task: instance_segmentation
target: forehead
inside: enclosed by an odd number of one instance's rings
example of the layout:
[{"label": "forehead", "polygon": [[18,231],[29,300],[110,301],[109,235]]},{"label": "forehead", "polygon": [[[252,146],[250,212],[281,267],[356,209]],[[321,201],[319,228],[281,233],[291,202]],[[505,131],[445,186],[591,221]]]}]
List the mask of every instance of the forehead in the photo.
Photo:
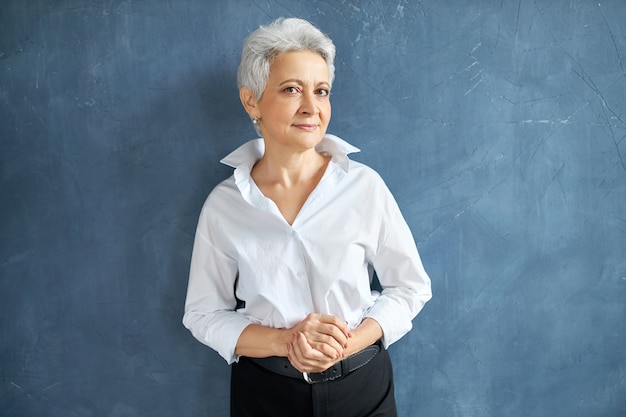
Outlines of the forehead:
[{"label": "forehead", "polygon": [[274,59],[270,68],[269,81],[279,82],[284,79],[295,79],[309,82],[313,81],[319,83],[324,82],[328,83],[329,76],[327,63],[323,57],[317,53],[312,51],[290,51],[277,55]]}]

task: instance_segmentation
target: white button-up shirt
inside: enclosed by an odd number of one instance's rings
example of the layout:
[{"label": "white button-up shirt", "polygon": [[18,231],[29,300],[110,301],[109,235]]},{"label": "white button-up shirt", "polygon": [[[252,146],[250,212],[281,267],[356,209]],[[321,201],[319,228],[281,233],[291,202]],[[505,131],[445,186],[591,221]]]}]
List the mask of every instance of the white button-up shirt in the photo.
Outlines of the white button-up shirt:
[{"label": "white button-up shirt", "polygon": [[[276,328],[291,328],[312,312],[337,316],[354,328],[367,316],[376,320],[383,330],[383,345],[387,347],[411,330],[413,319],[431,297],[430,279],[424,269],[412,235],[393,197],[379,175],[369,167],[348,159],[347,154],[360,151],[334,135],[327,135],[315,150],[332,158],[322,178],[301,209],[292,225],[288,224],[273,201],[264,196],[251,178],[250,171],[265,151],[262,138],[248,142],[220,161],[235,168],[234,175],[220,183],[209,195],[201,211],[194,244],[183,323],[197,339],[215,350],[229,363],[238,361],[235,349],[240,333],[251,323]],[[370,289],[374,270],[383,289],[381,293]]]}]

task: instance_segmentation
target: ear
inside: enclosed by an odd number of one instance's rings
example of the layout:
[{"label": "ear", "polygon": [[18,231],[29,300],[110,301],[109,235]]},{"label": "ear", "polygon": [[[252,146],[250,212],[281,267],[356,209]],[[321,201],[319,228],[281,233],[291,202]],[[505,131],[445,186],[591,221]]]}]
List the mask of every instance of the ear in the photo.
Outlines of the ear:
[{"label": "ear", "polygon": [[260,116],[255,95],[251,88],[245,86],[240,88],[240,99],[243,106],[245,110],[251,118],[260,118]]}]

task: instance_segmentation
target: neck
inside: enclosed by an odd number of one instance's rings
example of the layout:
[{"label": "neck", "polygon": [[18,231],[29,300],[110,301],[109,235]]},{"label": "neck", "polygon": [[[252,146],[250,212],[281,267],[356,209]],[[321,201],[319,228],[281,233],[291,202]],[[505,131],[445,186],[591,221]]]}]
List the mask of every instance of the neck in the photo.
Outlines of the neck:
[{"label": "neck", "polygon": [[255,179],[267,183],[271,183],[288,187],[296,186],[309,181],[313,178],[318,177],[320,173],[324,170],[330,158],[324,156],[316,152],[314,148],[299,152],[278,152],[274,149],[266,147],[265,154],[257,163],[254,167],[252,174]]}]

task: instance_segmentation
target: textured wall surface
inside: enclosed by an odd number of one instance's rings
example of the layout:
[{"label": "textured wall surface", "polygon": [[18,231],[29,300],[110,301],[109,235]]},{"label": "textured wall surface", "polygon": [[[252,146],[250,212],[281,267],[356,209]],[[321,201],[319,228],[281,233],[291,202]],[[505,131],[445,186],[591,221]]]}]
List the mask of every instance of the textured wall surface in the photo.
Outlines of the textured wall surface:
[{"label": "textured wall surface", "polygon": [[617,417],[626,415],[626,9],[625,1],[407,1],[290,1],[2,0],[0,13],[0,413],[7,417],[51,416],[164,417],[228,416],[229,368],[217,354],[195,341],[181,323],[193,234],[202,202],[212,187],[231,173],[218,159],[255,134],[239,102],[235,79],[242,40],[255,28],[280,16],[298,16],[311,20],[334,39],[338,52],[330,130],[363,150],[355,158],[378,170],[393,191],[412,229],[433,284],[434,298],[414,321],[414,330],[390,349],[395,366],[396,393],[400,416],[485,417],[496,416]]}]

